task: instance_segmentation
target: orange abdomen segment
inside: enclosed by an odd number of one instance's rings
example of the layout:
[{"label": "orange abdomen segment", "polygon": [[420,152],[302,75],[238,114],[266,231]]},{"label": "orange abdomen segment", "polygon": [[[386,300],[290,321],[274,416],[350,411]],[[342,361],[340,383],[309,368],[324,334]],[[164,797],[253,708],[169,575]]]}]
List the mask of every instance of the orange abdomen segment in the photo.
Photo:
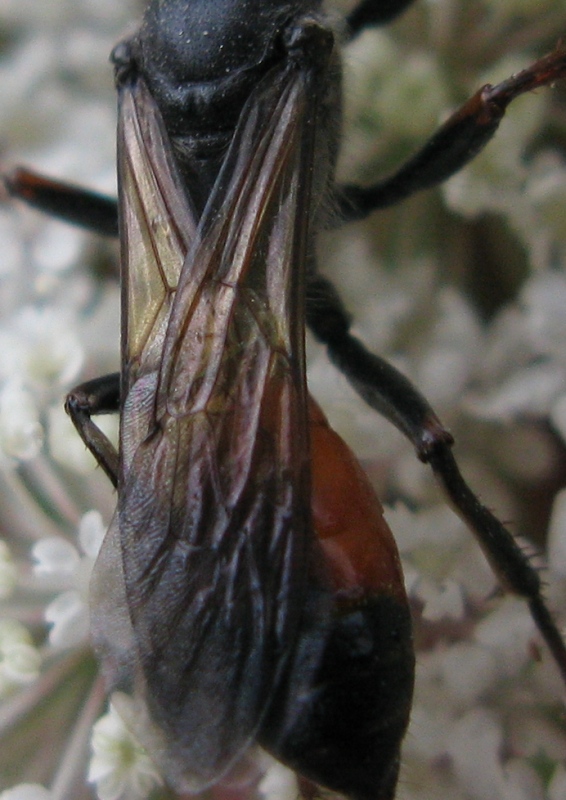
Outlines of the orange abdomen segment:
[{"label": "orange abdomen segment", "polygon": [[[312,517],[317,539],[316,551],[323,563],[317,558],[305,605],[305,625],[299,631],[297,653],[266,716],[258,741],[294,770],[309,784],[326,787],[356,800],[394,800],[400,759],[400,745],[406,729],[413,694],[414,662],[410,615],[397,548],[383,516],[382,508],[366,476],[349,448],[329,426],[318,406],[311,399],[309,408],[311,447],[311,495]],[[331,595],[327,618],[309,617],[309,609],[316,608],[323,588]],[[305,681],[306,654],[317,658],[313,674]]]},{"label": "orange abdomen segment", "polygon": [[311,505],[314,526],[337,601],[340,605],[360,602],[374,595],[388,595],[403,603],[407,602],[399,555],[392,533],[383,516],[383,508],[362,468],[351,450],[336,432],[331,429],[322,411],[311,397],[309,409],[312,469],[311,475],[312,485]]}]

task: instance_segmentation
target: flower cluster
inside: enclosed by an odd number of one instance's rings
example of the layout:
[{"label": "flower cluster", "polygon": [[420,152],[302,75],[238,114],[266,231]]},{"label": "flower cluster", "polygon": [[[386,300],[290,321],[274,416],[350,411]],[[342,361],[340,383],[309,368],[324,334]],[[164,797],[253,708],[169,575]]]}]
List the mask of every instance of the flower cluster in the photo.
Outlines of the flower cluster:
[{"label": "flower cluster", "polygon": [[[320,269],[335,281],[355,317],[355,331],[374,349],[400,367],[420,388],[457,438],[456,454],[471,485],[512,530],[545,551],[548,602],[560,621],[566,617],[566,454],[566,220],[565,89],[560,86],[523,97],[512,105],[494,141],[470,166],[437,190],[425,192],[364,222],[323,234]],[[75,382],[117,369],[119,288],[107,268],[116,257],[113,246],[8,202],[0,210],[0,800],[141,800],[171,796],[153,764],[108,702],[88,638],[88,578],[116,500],[62,411],[62,396]],[[566,794],[566,731],[559,678],[522,602],[502,595],[472,536],[446,506],[430,476],[397,431],[370,411],[331,366],[320,348],[309,341],[309,385],[336,428],[354,448],[387,503],[386,514],[398,541],[415,618],[417,689],[411,725],[404,749],[399,795],[407,800],[543,800],[561,800]],[[563,0],[418,0],[393,26],[364,33],[348,48],[345,72],[345,145],[338,173],[349,181],[369,182],[390,173],[425,141],[437,124],[485,82],[498,82],[552,48],[566,29]],[[112,74],[106,56],[144,3],[103,0],[4,0],[0,9],[0,136],[3,158],[112,193],[114,189],[114,120]],[[267,800],[292,800],[298,791],[294,774],[270,763],[256,793]]]}]

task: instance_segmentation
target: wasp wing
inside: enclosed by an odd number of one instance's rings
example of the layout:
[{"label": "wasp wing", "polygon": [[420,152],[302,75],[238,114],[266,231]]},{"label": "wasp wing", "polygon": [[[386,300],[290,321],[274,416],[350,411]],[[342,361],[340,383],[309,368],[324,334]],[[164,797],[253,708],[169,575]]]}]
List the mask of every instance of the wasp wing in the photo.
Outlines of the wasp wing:
[{"label": "wasp wing", "polygon": [[118,138],[120,233],[122,276],[122,390],[125,397],[139,375],[157,371],[162,357],[163,343],[173,300],[186,254],[195,237],[197,222],[192,202],[180,178],[164,123],[155,103],[144,82],[140,78],[132,90],[121,90]]},{"label": "wasp wing", "polygon": [[[109,568],[120,589],[110,591],[103,576],[94,581],[101,609],[124,598],[127,609],[114,626],[125,647],[116,647],[112,632],[97,634],[99,649],[108,662],[117,661],[129,687],[141,693],[166,745],[160,755],[169,778],[183,791],[198,791],[219,779],[252,742],[285,663],[292,654],[303,609],[311,546],[309,471],[303,345],[303,277],[310,206],[309,168],[312,142],[304,74],[297,67],[271,72],[251,96],[184,263],[168,316],[154,299],[147,330],[160,337],[160,368],[156,369],[153,344],[131,322],[138,312],[129,312],[125,350],[129,379],[122,419],[121,454],[124,466],[116,519],[100,569]],[[136,185],[155,178],[135,171]],[[128,248],[128,271],[137,269]],[[138,90],[124,89],[125,103]],[[119,548],[119,566],[109,564]]]},{"label": "wasp wing", "polygon": [[[120,169],[120,214],[122,293],[122,354],[121,395],[126,398],[138,379],[157,374],[173,300],[187,251],[195,237],[198,222],[190,199],[180,179],[165,127],[155,103],[144,82],[139,80],[133,89],[121,92],[118,134],[118,161]],[[138,672],[136,638],[128,609],[121,551],[119,517],[115,514],[97,560],[91,582],[91,629],[93,641],[109,686],[133,691]],[[121,461],[146,435],[154,413],[151,392],[145,392],[145,401],[138,404],[137,413],[129,413],[121,434]],[[120,714],[132,717],[130,721],[135,731],[152,730],[145,703],[141,701],[134,710],[131,703],[121,700]],[[150,749],[154,752],[165,750],[162,734],[154,730]]]}]

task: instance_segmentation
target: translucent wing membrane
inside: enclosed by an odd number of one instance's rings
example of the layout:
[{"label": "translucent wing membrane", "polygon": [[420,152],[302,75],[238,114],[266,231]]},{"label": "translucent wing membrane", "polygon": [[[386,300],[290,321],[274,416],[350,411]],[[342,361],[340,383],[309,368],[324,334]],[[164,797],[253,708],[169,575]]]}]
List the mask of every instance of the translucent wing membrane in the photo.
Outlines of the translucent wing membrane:
[{"label": "translucent wing membrane", "polygon": [[122,341],[125,372],[122,376],[125,395],[140,373],[154,372],[159,364],[172,301],[186,254],[194,238],[197,224],[190,200],[178,174],[168,136],[156,105],[143,81],[138,80],[133,90],[125,88],[120,95],[120,111],[118,137],[118,151],[120,186],[120,224],[123,301],[122,318],[123,332]]},{"label": "translucent wing membrane", "polygon": [[[124,89],[120,114],[129,120],[121,135],[120,158],[122,192],[127,193],[123,222],[127,269],[125,358],[129,377],[122,418],[122,470],[118,513],[103,548],[93,587],[96,644],[116,684],[138,694],[163,732],[161,757],[169,777],[183,791],[198,791],[217,780],[252,742],[282,670],[292,654],[300,622],[311,549],[309,458],[303,348],[303,276],[310,191],[303,163],[310,140],[304,77],[298,69],[269,74],[251,97],[198,230],[194,231],[189,203],[177,197],[172,164],[160,164],[158,181],[153,150],[143,148],[149,137],[129,122],[158,113],[141,83]],[[110,591],[106,569],[121,589]],[[174,201],[172,224],[162,221],[171,214],[170,190]]]}]

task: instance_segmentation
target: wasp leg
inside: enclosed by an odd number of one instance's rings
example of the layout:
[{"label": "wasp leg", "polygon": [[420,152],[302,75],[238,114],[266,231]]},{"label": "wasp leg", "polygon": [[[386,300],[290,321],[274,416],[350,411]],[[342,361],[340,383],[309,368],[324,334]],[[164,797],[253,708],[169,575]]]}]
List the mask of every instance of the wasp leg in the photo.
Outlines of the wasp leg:
[{"label": "wasp leg", "polygon": [[393,205],[418,191],[434,187],[459,171],[483,149],[495,133],[508,105],[521,94],[552,83],[558,79],[566,77],[566,49],[558,49],[514,76],[494,86],[486,84],[445,122],[423,147],[393,175],[371,186],[345,185],[337,188],[338,197],[339,221],[351,221],[364,218],[375,210]]},{"label": "wasp leg", "polygon": [[346,16],[346,22],[348,27],[350,39],[355,37],[365,29],[369,27],[383,25],[388,23],[404,12],[409,6],[413,4],[414,0],[363,0]]},{"label": "wasp leg", "polygon": [[118,213],[116,200],[71,184],[52,179],[19,166],[6,174],[0,176],[0,181],[8,195],[19,199],[40,210],[65,221],[105,236],[118,236]]},{"label": "wasp leg", "polygon": [[119,411],[120,405],[120,373],[115,373],[95,379],[79,385],[68,394],[65,403],[65,408],[83,441],[94,456],[115,487],[117,488],[119,459],[117,450],[102,431],[92,421],[91,416],[97,414],[113,413]]},{"label": "wasp leg", "polygon": [[425,399],[409,380],[383,359],[369,352],[362,343],[349,332],[349,318],[336,291],[330,282],[320,276],[313,276],[309,283],[307,298],[307,322],[315,336],[327,346],[330,359],[346,377],[353,387],[368,404],[394,424],[413,444],[420,459],[429,464],[454,509],[474,533],[487,558],[502,584],[510,591],[524,598],[527,602],[536,625],[552,654],[566,683],[566,646],[547,608],[543,597],[540,577],[509,531],[479,500],[464,481],[451,450],[453,439]]}]

